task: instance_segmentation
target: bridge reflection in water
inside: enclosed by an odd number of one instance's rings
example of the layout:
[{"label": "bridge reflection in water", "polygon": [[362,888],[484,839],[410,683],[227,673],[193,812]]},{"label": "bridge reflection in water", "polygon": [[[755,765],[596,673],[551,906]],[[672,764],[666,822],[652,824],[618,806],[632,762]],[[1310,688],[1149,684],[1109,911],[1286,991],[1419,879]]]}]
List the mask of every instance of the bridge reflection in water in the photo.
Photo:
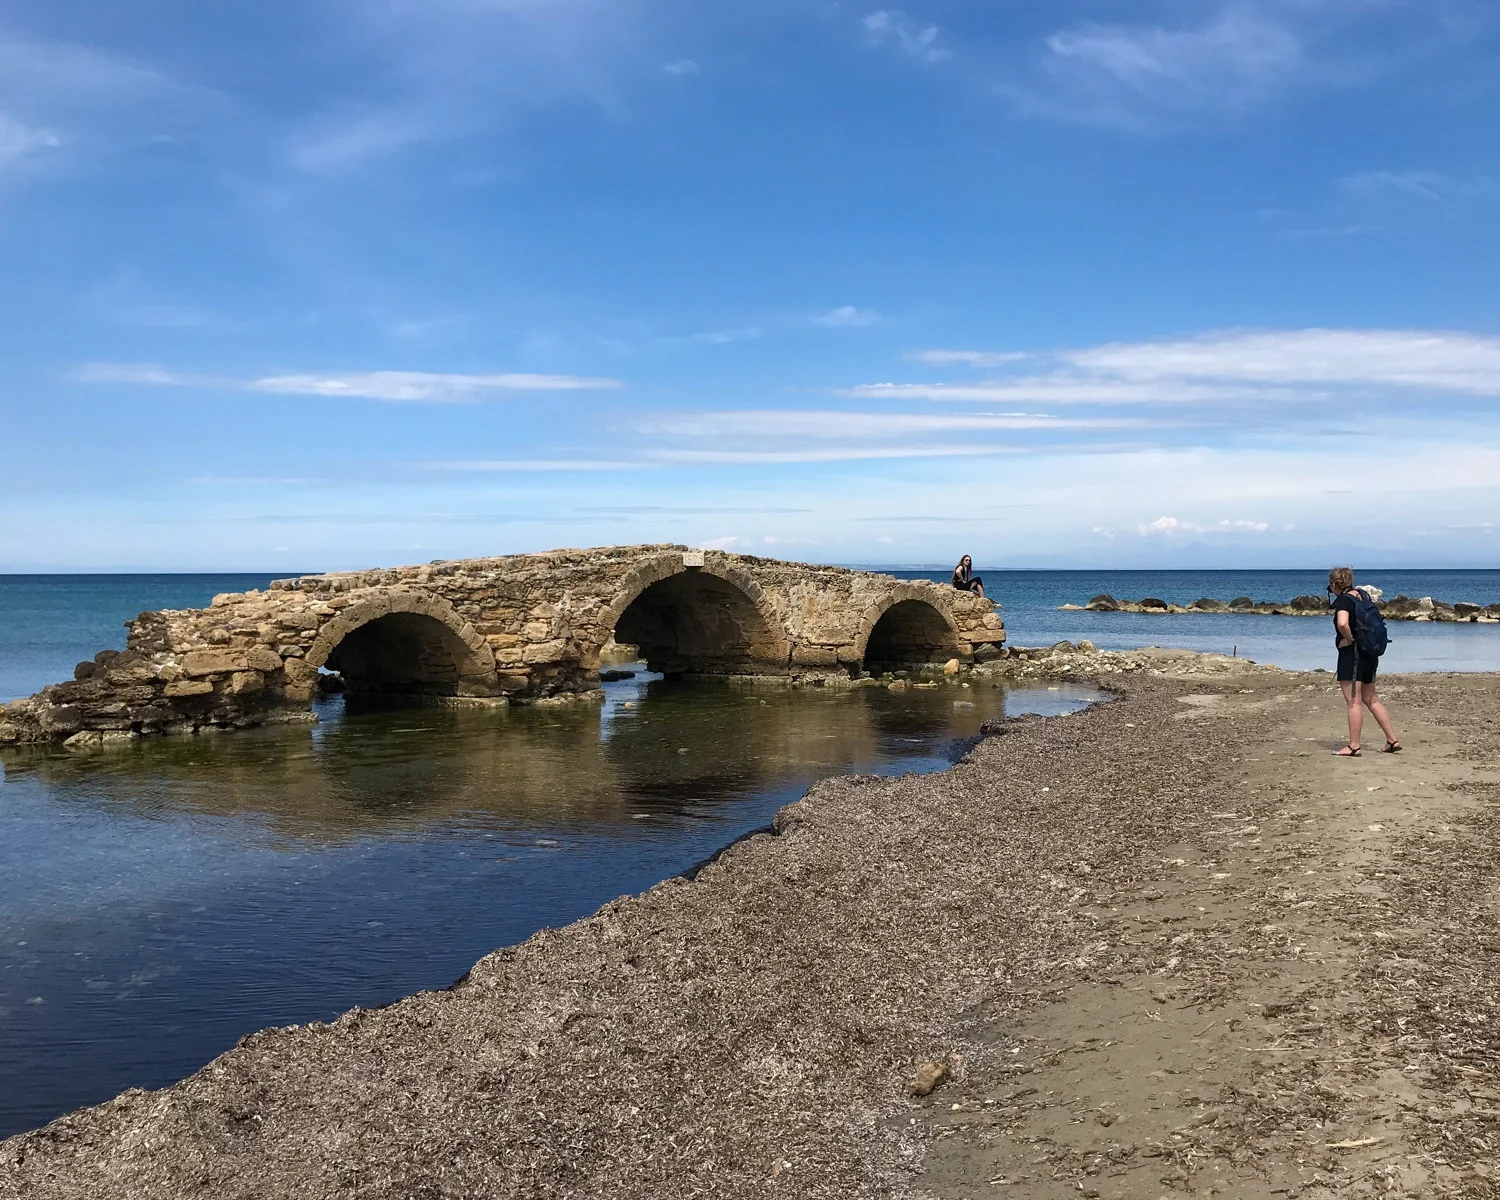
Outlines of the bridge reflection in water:
[{"label": "bridge reflection in water", "polygon": [[604,705],[478,710],[365,708],[329,702],[318,727],[138,742],[110,754],[81,756],[54,748],[5,753],[0,870],[0,1135],[134,1086],[159,1086],[186,1075],[256,1027],[319,1019],[452,981],[484,954],[684,870],[768,819],[818,778],[842,771],[887,772],[938,769],[990,718],[1018,709],[1064,710],[1085,703],[1091,693],[945,687],[896,693],[881,689],[827,691],[636,679],[607,685]]}]

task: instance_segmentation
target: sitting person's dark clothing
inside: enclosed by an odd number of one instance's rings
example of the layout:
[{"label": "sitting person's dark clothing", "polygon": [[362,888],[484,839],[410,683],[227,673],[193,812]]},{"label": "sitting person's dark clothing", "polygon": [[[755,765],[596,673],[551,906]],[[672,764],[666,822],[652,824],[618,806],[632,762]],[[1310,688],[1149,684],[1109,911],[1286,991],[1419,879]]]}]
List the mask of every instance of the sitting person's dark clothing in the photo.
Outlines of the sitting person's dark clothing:
[{"label": "sitting person's dark clothing", "polygon": [[981,596],[985,595],[982,577],[973,574],[971,556],[965,555],[954,570],[952,578],[952,584],[956,589],[972,592]]}]

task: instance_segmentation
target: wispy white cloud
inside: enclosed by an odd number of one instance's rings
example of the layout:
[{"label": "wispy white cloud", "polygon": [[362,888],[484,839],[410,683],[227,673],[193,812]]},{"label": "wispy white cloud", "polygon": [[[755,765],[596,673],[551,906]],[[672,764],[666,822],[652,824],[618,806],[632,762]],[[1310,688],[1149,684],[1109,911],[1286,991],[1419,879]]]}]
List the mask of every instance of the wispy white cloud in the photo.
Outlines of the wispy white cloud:
[{"label": "wispy white cloud", "polygon": [[[1191,339],[1109,344],[1046,355],[1055,368],[1050,374],[991,379],[980,383],[874,383],[840,390],[839,394],[855,398],[1023,404],[1133,404],[1226,405],[1268,402],[1308,402],[1346,394],[1350,388],[1399,399],[1423,391],[1475,397],[1500,397],[1500,337],[1459,331],[1307,329],[1286,331],[1228,331]],[[962,356],[947,361],[968,363]]]},{"label": "wispy white cloud", "polygon": [[675,76],[695,76],[701,74],[701,68],[693,59],[684,59],[667,63],[662,68],[665,73]]},{"label": "wispy white cloud", "polygon": [[975,367],[989,367],[1003,365],[1024,360],[1032,356],[1024,352],[1006,351],[999,352],[985,351],[930,349],[912,353],[905,356],[907,360],[932,365],[944,365],[963,364]]},{"label": "wispy white cloud", "polygon": [[427,462],[413,465],[430,470],[460,473],[560,473],[579,472],[583,473],[644,470],[652,468],[658,464],[640,460],[587,458],[539,458],[530,459],[482,459]]},{"label": "wispy white cloud", "polygon": [[4,112],[0,112],[0,169],[15,164],[40,152],[60,147],[63,143],[61,137],[51,129],[34,127],[25,124]]},{"label": "wispy white cloud", "polygon": [[1264,534],[1272,528],[1270,522],[1241,519],[1233,520],[1225,518],[1215,523],[1200,524],[1165,515],[1150,522],[1137,525],[1137,532],[1142,536],[1166,536],[1222,534]]},{"label": "wispy white cloud", "polygon": [[151,386],[216,388],[268,394],[356,398],[399,403],[475,403],[504,393],[619,389],[625,385],[617,379],[518,373],[484,374],[454,374],[395,371],[279,375],[250,379],[237,379],[180,372],[149,364],[103,364],[84,364],[69,374],[74,382]]},{"label": "wispy white cloud", "polygon": [[[881,382],[838,389],[838,395],[856,399],[913,400],[976,403],[1062,405],[1082,404],[1115,405],[1218,403],[1231,398],[1230,388],[1174,383],[1135,383],[1107,377],[1090,377],[1079,374],[1057,374],[971,384]],[[1232,398],[1243,400],[1267,398],[1278,394],[1264,389],[1237,389]]]},{"label": "wispy white cloud", "polygon": [[688,335],[666,337],[659,340],[666,344],[683,344],[724,345],[759,339],[763,336],[763,330],[757,325],[737,328],[706,331]]},{"label": "wispy white cloud", "polygon": [[292,132],[287,149],[287,161],[294,169],[311,174],[321,174],[345,170],[457,131],[441,112],[419,106],[389,107],[354,112],[340,111],[321,115]]},{"label": "wispy white cloud", "polygon": [[356,170],[420,146],[459,139],[500,127],[517,112],[550,104],[581,101],[613,114],[623,111],[614,80],[628,61],[640,63],[638,14],[611,0],[430,0],[420,3],[367,4],[362,0],[329,0],[340,13],[345,46],[373,66],[366,74],[373,84],[362,97],[347,92],[291,131],[285,141],[285,159],[292,169],[320,176]]},{"label": "wispy white cloud", "polygon": [[862,24],[870,46],[892,46],[904,54],[926,65],[936,64],[952,57],[951,51],[940,44],[940,31],[937,25],[917,22],[900,9],[876,10],[864,17]]},{"label": "wispy white cloud", "polygon": [[827,328],[865,328],[878,324],[882,318],[877,312],[850,305],[844,305],[813,317],[813,322]]},{"label": "wispy white cloud", "polygon": [[220,377],[172,370],[152,364],[90,363],[73,368],[67,375],[68,380],[75,383],[116,384],[147,386],[178,387],[204,386],[209,387],[225,385],[227,381]]},{"label": "wispy white cloud", "polygon": [[471,403],[497,393],[524,391],[560,391],[616,389],[625,386],[615,379],[517,373],[491,374],[449,374],[391,371],[325,375],[303,374],[266,377],[247,383],[249,390],[267,393],[334,397],[345,396],[395,402]]},{"label": "wispy white cloud", "polygon": [[1025,413],[985,413],[953,414],[786,410],[749,410],[700,413],[689,417],[661,419],[641,423],[638,428],[643,432],[683,437],[741,437],[849,439],[856,438],[892,439],[933,433],[1031,431],[1072,431],[1139,428],[1147,424],[1139,419],[1093,418],[1076,419]]},{"label": "wispy white cloud", "polygon": [[1358,201],[1375,204],[1387,204],[1393,202],[1417,202],[1431,205],[1448,206],[1492,199],[1500,194],[1500,184],[1486,176],[1457,175],[1428,170],[1372,170],[1346,175],[1339,180],[1339,188],[1346,196]]},{"label": "wispy white cloud", "polygon": [[900,446],[836,446],[757,450],[663,449],[651,452],[656,461],[681,465],[709,465],[758,464],[766,465],[879,460],[994,456],[1009,453],[1009,448],[975,444],[943,445],[928,444]]},{"label": "wispy white cloud", "polygon": [[45,151],[66,155],[68,162],[85,159],[91,151],[165,139],[169,128],[177,131],[224,119],[234,107],[224,94],[206,86],[182,82],[145,63],[67,40],[30,37],[0,28],[0,166],[37,158]]},{"label": "wispy white cloud", "polygon": [[1159,128],[1208,115],[1239,112],[1259,106],[1296,79],[1308,56],[1300,29],[1266,6],[1238,3],[1221,7],[1198,25],[1176,27],[1151,24],[1083,24],[1058,31],[1045,39],[1034,85],[1005,89],[1023,111],[1039,116],[1138,130]]},{"label": "wispy white cloud", "polygon": [[1188,340],[1111,344],[1062,356],[1077,367],[1134,381],[1163,380],[1223,380],[1284,385],[1345,384],[1435,389],[1479,395],[1500,395],[1500,337],[1453,331],[1308,329],[1291,331],[1221,333]]},{"label": "wispy white cloud", "polygon": [[429,470],[463,473],[636,471],[706,466],[761,465],[765,466],[869,461],[914,460],[957,457],[991,457],[1023,452],[1011,447],[971,443],[967,444],[851,445],[719,449],[667,446],[644,446],[635,456],[606,459],[587,458],[483,459],[428,462],[413,465]]}]

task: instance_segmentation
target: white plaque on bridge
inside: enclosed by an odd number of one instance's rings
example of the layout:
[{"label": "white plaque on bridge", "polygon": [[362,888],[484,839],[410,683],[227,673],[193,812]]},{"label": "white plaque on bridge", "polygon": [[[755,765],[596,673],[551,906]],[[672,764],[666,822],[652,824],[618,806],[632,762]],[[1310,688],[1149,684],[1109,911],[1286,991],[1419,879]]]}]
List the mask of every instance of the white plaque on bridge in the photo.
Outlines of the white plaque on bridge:
[{"label": "white plaque on bridge", "polygon": [[689,568],[705,566],[705,552],[702,550],[691,550],[683,552],[683,566]]}]

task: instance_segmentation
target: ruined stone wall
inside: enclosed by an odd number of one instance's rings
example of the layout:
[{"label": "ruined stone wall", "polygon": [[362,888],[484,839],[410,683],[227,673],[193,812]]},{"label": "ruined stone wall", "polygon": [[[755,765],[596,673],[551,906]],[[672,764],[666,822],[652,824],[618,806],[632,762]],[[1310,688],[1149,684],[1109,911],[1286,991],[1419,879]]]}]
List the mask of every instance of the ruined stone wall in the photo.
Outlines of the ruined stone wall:
[{"label": "ruined stone wall", "polygon": [[[961,657],[977,645],[1002,643],[1005,630],[989,602],[955,589],[856,571],[667,546],[636,546],[466,560],[279,580],[264,591],[216,596],[208,609],[144,613],[132,623],[125,652],[104,652],[77,668],[75,678],[0,710],[0,743],[62,741],[84,745],[148,735],[309,719],[321,667],[340,665],[340,648],[367,673],[399,650],[411,691],[474,703],[528,701],[597,689],[600,654],[627,608],[656,584],[695,575],[712,577],[712,586],[696,590],[734,608],[750,632],[728,657],[703,652],[705,671],[802,677],[856,669],[879,618],[901,601],[920,601],[940,614]],[[680,606],[695,589],[673,582],[671,600]],[[385,628],[393,645],[376,645]]]}]

